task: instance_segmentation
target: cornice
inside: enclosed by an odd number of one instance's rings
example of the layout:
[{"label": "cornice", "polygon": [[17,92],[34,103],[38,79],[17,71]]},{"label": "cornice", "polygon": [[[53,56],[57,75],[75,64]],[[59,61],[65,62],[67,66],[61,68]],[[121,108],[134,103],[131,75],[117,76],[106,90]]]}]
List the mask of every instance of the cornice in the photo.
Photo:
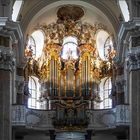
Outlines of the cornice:
[{"label": "cornice", "polygon": [[16,59],[17,57],[16,61],[17,65],[20,65],[25,62],[22,62],[24,59],[25,61],[24,56],[24,45],[23,34],[20,26],[19,23],[10,21],[9,22],[8,18],[2,17],[0,17],[0,35],[4,37],[9,37],[11,42],[11,44],[8,44],[11,46],[7,46],[11,48],[12,47],[16,47]]},{"label": "cornice", "polygon": [[129,43],[132,41],[132,37],[135,37],[140,35],[140,18],[136,18],[131,21],[127,22],[126,22],[121,25],[120,30],[118,34],[118,40],[117,44],[118,44],[117,48],[117,52],[118,52],[116,57],[114,59],[115,64],[120,65],[122,65],[124,63],[127,51],[132,47],[134,47]]}]

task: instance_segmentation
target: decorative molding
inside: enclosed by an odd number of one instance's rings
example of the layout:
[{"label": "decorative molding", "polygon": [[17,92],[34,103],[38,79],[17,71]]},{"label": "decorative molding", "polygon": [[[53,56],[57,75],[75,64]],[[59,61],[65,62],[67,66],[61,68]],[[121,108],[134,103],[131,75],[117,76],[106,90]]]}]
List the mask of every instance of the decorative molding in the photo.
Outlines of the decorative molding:
[{"label": "decorative molding", "polygon": [[[87,112],[86,112],[89,118],[89,124],[87,128],[86,129],[92,130],[92,129],[96,130],[100,130],[113,129],[121,125],[129,126],[130,122],[130,116],[129,105],[117,105],[116,108],[111,109],[99,110],[87,110]],[[30,129],[43,130],[53,130],[54,128],[53,124],[52,126],[52,121],[54,117],[55,113],[55,110],[38,110],[26,108],[24,105],[13,105],[13,113],[13,119],[12,124],[17,126],[24,125],[25,125],[27,129],[30,128]]]},{"label": "decorative molding", "polygon": [[117,55],[114,59],[115,64],[118,65],[118,64],[121,65],[124,63],[126,55],[127,52],[130,47],[135,47],[139,46],[139,45],[138,41],[136,44],[136,40],[137,41],[139,37],[137,36],[140,36],[140,18],[134,18],[132,21],[126,22],[122,24],[120,30],[118,34],[118,40],[117,45],[118,43],[117,50]]},{"label": "decorative molding", "polygon": [[138,70],[140,69],[140,47],[133,47],[135,48],[131,48],[131,50],[127,53],[127,57],[126,61],[127,65],[127,68],[129,71]]},{"label": "decorative molding", "polygon": [[140,36],[135,36],[137,37],[132,37],[132,47],[136,47],[140,46]]},{"label": "decorative molding", "polygon": [[109,111],[105,112],[102,114],[97,115],[96,119],[98,120],[99,124],[101,124],[105,127],[111,128],[115,126],[115,122],[116,118],[115,114],[113,110],[107,110]]},{"label": "decorative molding", "polygon": [[[5,43],[3,44],[1,43],[2,46],[9,47],[13,48],[14,53],[15,52],[16,58],[16,62],[19,67],[21,67],[25,66],[25,61],[26,61],[24,57],[24,53],[23,40],[24,42],[23,38],[23,34],[20,26],[19,23],[10,21],[9,22],[8,18],[2,17],[0,17],[0,36],[1,36],[5,39],[3,39]],[[9,37],[7,38],[9,38],[9,42],[8,42],[9,44],[7,45],[7,42],[5,38]],[[15,51],[14,50],[15,48]]]},{"label": "decorative molding", "polygon": [[4,26],[6,26],[6,22],[8,21],[8,17],[0,17],[0,29]]},{"label": "decorative molding", "polygon": [[25,87],[24,77],[22,76],[18,76],[17,74],[16,79],[16,87],[17,93],[22,94],[24,93],[24,85]]},{"label": "decorative molding", "polygon": [[129,125],[130,123],[130,114],[129,105],[117,105],[116,108],[116,126],[123,125]]},{"label": "decorative molding", "polygon": [[124,75],[117,75],[116,78],[116,82],[115,80],[116,86],[116,92],[119,93],[123,93],[125,90],[125,85],[126,83]]},{"label": "decorative molding", "polygon": [[16,62],[13,51],[9,48],[8,48],[1,46],[0,47],[0,69],[8,70],[13,71],[15,68],[15,60]]},{"label": "decorative molding", "polygon": [[22,105],[13,105],[12,108],[12,123],[15,127],[16,126],[26,125],[26,121],[25,117],[26,111],[26,107]]},{"label": "decorative molding", "polygon": [[45,110],[41,110],[27,109],[26,116],[26,127],[29,128],[41,130],[55,129],[54,128],[52,124],[52,119],[54,115],[54,111],[50,111],[46,110],[45,112]]},{"label": "decorative molding", "polygon": [[75,20],[74,21],[78,20],[84,16],[84,11],[81,7],[73,5],[63,5],[65,6],[60,7],[57,12],[57,17],[61,20],[66,20],[66,18],[71,19]]},{"label": "decorative molding", "polygon": [[116,124],[114,123],[116,122],[115,109],[108,109],[106,110],[89,110],[88,112],[90,121],[89,124],[88,129],[102,130],[106,129],[115,128]]},{"label": "decorative molding", "polygon": [[[79,46],[83,44],[89,44],[95,46],[95,36],[98,31],[103,30],[104,30],[109,33],[106,26],[105,26],[101,23],[96,23],[92,25],[91,25],[87,23],[83,23],[80,21],[76,21],[72,19],[68,19],[64,20],[60,21],[62,22],[57,22],[49,24],[43,24],[35,26],[34,30],[35,29],[41,29],[45,34],[46,39],[45,44],[48,45],[52,45],[51,48],[52,48],[54,44],[55,44],[59,45],[57,47],[58,50],[58,47],[62,46],[63,40],[64,37],[69,36],[74,36],[78,39],[77,40]],[[68,18],[67,16],[66,18]],[[59,50],[61,50],[60,48]]]}]

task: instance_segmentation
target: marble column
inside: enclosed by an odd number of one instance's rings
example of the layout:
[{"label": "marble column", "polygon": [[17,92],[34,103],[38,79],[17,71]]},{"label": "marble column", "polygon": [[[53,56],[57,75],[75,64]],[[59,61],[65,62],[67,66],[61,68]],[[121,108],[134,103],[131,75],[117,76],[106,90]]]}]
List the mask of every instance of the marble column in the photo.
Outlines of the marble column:
[{"label": "marble column", "polygon": [[[123,65],[124,65],[124,76],[126,81],[126,85],[125,92],[126,92],[125,97],[130,106],[130,130],[129,132],[130,136],[130,140],[139,140],[140,138],[140,19],[136,13],[135,14],[135,10],[138,12],[139,10],[140,9],[134,9],[134,5],[132,5],[133,9],[131,9],[134,15],[136,15],[137,18],[132,18],[134,19],[126,23],[123,23],[118,34],[118,44],[117,49],[118,53],[116,59],[116,64]],[[140,0],[132,1],[131,0],[129,1],[133,3],[131,4],[137,3],[139,6]]]},{"label": "marble column", "polygon": [[140,47],[136,47],[128,53],[128,62],[129,74],[130,72],[129,77],[129,82],[130,88],[129,86],[130,102],[130,107],[131,117],[130,134],[130,140],[139,140],[140,138]]},{"label": "marble column", "polygon": [[130,102],[131,106],[130,107],[131,115],[131,119],[132,121],[130,127],[130,140],[139,140],[140,138],[140,70],[136,71],[131,71],[130,74],[130,85],[131,83],[130,92]]},{"label": "marble column", "polygon": [[14,56],[12,50],[8,47],[4,47],[0,46],[0,109],[1,113],[0,118],[0,140],[11,140],[11,127],[12,129],[11,120],[11,113],[12,95],[12,74],[14,70],[15,63]]},{"label": "marble column", "polygon": [[[17,61],[15,59],[16,54],[13,50],[13,45],[22,35],[19,25],[15,23],[9,21],[8,16],[9,15],[3,15],[3,17],[0,17],[0,109],[1,113],[0,118],[0,140],[11,140],[12,136],[11,132],[12,130],[11,108],[12,106],[12,95],[14,94],[15,82],[15,78],[14,73],[15,75]],[[8,0],[1,0],[0,3],[0,7],[2,3],[2,2],[8,2]],[[3,6],[7,6],[5,5],[9,3],[7,3]],[[18,45],[20,45],[20,40],[19,43]],[[16,47],[19,48],[19,47],[20,46]],[[10,0],[9,2],[11,2]],[[8,13],[8,10],[7,11]]]}]

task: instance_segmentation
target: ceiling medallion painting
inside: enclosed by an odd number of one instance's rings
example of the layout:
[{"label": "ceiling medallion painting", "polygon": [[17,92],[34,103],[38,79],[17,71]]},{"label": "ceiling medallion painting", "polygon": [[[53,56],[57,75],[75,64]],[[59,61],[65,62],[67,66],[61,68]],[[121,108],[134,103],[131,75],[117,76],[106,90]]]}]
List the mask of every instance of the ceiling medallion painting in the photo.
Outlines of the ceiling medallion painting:
[{"label": "ceiling medallion painting", "polygon": [[49,25],[42,25],[38,27],[45,33],[45,44],[43,49],[42,54],[38,59],[34,59],[33,54],[31,47],[29,47],[25,50],[25,54],[28,59],[27,71],[25,77],[31,76],[31,75],[35,76],[39,79],[41,87],[41,95],[40,99],[44,99],[51,100],[56,111],[56,117],[54,121],[55,126],[59,126],[62,129],[72,129],[85,127],[87,125],[88,119],[86,115],[85,110],[89,104],[89,100],[100,102],[99,94],[95,92],[95,88],[103,77],[112,77],[112,60],[115,55],[114,49],[110,47],[107,50],[107,60],[102,60],[99,55],[96,45],[96,35],[99,30],[105,30],[105,27],[101,24],[90,25],[87,23],[82,23],[79,19],[84,15],[84,11],[80,7],[68,5],[60,8],[57,13],[58,19],[57,23],[53,23]]},{"label": "ceiling medallion painting", "polygon": [[77,6],[71,5],[67,5],[63,6],[58,9],[57,16],[59,20],[63,20],[70,19],[76,21],[83,17],[84,16],[84,12],[82,8]]}]

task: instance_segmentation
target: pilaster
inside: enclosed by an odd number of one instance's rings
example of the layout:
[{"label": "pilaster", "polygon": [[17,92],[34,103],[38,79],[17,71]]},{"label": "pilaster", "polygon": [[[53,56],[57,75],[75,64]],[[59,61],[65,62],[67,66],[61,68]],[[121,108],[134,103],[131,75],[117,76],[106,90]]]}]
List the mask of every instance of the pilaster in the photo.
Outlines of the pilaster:
[{"label": "pilaster", "polygon": [[[17,65],[16,56],[17,58],[15,50],[14,52],[13,44],[18,43],[18,40],[20,40],[19,36],[22,35],[19,29],[20,29],[18,25],[13,23],[9,21],[8,16],[4,15],[6,17],[0,17],[0,98],[0,109],[1,113],[0,118],[0,140],[11,140],[12,136],[11,131],[12,131],[11,118],[11,113],[12,97],[15,93],[15,81],[16,63]],[[2,6],[9,6],[4,2],[8,2],[8,0],[4,1],[2,0],[0,4],[0,7],[3,2],[6,4]],[[8,10],[7,12],[9,13]],[[9,2],[11,2],[10,0]],[[19,44],[16,46],[18,46]],[[20,44],[20,41],[19,42]]]},{"label": "pilaster", "polygon": [[[140,40],[140,19],[139,17],[140,15],[138,7],[134,8],[134,5],[132,5],[133,9],[132,13],[130,13],[135,15],[132,21],[130,21],[127,23],[122,24],[120,31],[118,35],[118,55],[116,59],[116,64],[119,65],[123,65],[124,67],[124,78],[126,81],[125,94],[126,96],[125,97],[130,105],[130,123],[131,121],[130,128],[130,140],[136,140],[140,139],[140,115],[140,93],[139,95],[140,89]],[[136,3],[139,4],[140,2],[139,0],[135,1],[133,1],[132,4]]]},{"label": "pilaster", "polygon": [[123,104],[124,104],[125,90],[125,86],[124,71],[124,67],[122,66],[118,66],[116,72],[117,70],[116,74],[115,85],[116,89],[115,87],[116,91],[115,90],[116,93],[116,105]]},{"label": "pilaster", "polygon": [[12,50],[10,48],[0,47],[0,97],[1,95],[0,102],[0,108],[1,112],[0,119],[0,139],[3,140],[10,140],[11,138],[11,113],[12,95],[12,74],[15,68],[15,59]]},{"label": "pilaster", "polygon": [[140,85],[139,87],[140,81],[140,70],[136,71],[131,71],[130,74],[130,85],[131,83],[130,92],[130,100],[131,98],[130,102],[131,106],[130,105],[131,117],[131,122],[132,120],[130,127],[130,140],[135,140],[133,139],[139,140],[140,138],[140,93],[139,95],[140,89]]},{"label": "pilaster", "polygon": [[16,91],[17,95],[16,99],[16,103],[20,105],[24,104],[24,85],[25,87],[24,77],[19,75],[16,75]]},{"label": "pilaster", "polygon": [[128,69],[130,77],[129,80],[130,88],[129,86],[130,102],[130,107],[131,117],[130,134],[130,140],[136,139],[140,139],[140,120],[139,122],[140,118],[140,93],[139,95],[140,89],[140,47],[135,47],[133,46],[128,53],[127,64]]}]

